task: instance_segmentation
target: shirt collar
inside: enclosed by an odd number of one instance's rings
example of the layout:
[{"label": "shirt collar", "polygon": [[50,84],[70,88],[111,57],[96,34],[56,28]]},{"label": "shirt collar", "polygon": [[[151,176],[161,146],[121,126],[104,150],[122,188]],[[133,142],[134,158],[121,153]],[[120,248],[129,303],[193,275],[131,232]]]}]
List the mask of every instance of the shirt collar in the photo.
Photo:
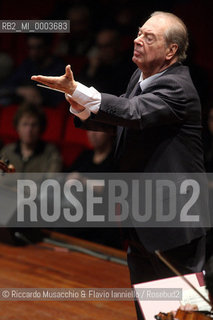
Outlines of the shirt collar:
[{"label": "shirt collar", "polygon": [[163,71],[153,75],[143,80],[143,74],[141,71],[140,77],[138,81],[138,82],[140,85],[142,92],[143,92],[145,88],[147,88],[152,81],[157,78],[161,76],[167,69],[163,70]]}]

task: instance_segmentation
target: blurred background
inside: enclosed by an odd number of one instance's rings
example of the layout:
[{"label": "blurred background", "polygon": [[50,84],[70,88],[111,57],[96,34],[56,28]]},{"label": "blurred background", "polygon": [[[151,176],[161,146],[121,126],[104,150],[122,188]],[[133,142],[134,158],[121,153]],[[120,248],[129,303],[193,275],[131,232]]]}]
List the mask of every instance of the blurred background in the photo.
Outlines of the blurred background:
[{"label": "blurred background", "polygon": [[133,42],[138,29],[153,11],[160,10],[173,12],[183,19],[188,28],[190,41],[187,61],[183,64],[189,65],[192,77],[201,99],[203,110],[203,136],[207,171],[211,171],[213,167],[213,96],[212,92],[213,86],[213,39],[212,35],[213,25],[213,6],[212,1],[185,0],[173,1],[164,0],[160,1],[154,0],[145,1],[141,0],[101,0],[97,1],[81,0],[52,0],[22,1],[2,0],[0,6],[0,19],[70,19],[70,33],[36,34],[21,34],[9,33],[0,35],[0,139],[1,147],[13,142],[19,137],[17,131],[13,124],[13,120],[19,106],[24,103],[33,104],[42,108],[46,116],[47,122],[46,130],[42,134],[42,140],[55,144],[61,154],[63,170],[67,170],[84,150],[92,147],[85,132],[74,128],[72,117],[68,112],[68,105],[65,101],[63,94],[51,92],[37,87],[30,79],[32,74],[60,75],[64,73],[65,64],[71,64],[76,80],[81,81],[88,86],[92,85],[100,91],[119,95],[124,92],[129,79],[132,73],[136,68],[131,59],[133,50]]},{"label": "blurred background", "polygon": [[153,11],[160,10],[172,12],[180,17],[188,27],[190,42],[187,61],[183,63],[189,65],[192,77],[201,99],[203,110],[203,136],[207,171],[211,171],[213,167],[213,67],[212,59],[213,55],[213,39],[212,35],[213,25],[213,1],[184,0],[163,1],[151,0],[147,1],[139,0],[101,0],[97,1],[81,0],[51,0],[23,1],[2,0],[0,6],[0,19],[70,19],[70,33],[36,34],[21,34],[9,33],[0,35],[0,142],[3,147],[20,139],[13,120],[18,108],[23,104],[33,104],[42,109],[45,114],[47,121],[46,129],[42,134],[42,140],[53,144],[58,148],[61,158],[63,170],[68,170],[77,158],[84,150],[92,147],[85,132],[74,128],[72,116],[68,111],[68,105],[62,94],[36,87],[29,77],[34,74],[57,75],[63,74],[65,65],[70,63],[74,72],[75,79],[104,92],[120,95],[124,92],[130,77],[136,67],[131,60],[133,49],[133,42],[138,29]]}]

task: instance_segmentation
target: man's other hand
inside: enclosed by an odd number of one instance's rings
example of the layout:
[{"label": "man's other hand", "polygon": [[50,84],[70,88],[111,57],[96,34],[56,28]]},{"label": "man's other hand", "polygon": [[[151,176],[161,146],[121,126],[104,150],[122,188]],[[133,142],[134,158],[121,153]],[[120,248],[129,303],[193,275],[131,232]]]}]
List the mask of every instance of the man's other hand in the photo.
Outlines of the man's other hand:
[{"label": "man's other hand", "polygon": [[66,94],[65,93],[65,97],[68,102],[72,108],[73,109],[78,113],[79,113],[85,110],[85,107],[84,107],[73,100],[70,95]]}]

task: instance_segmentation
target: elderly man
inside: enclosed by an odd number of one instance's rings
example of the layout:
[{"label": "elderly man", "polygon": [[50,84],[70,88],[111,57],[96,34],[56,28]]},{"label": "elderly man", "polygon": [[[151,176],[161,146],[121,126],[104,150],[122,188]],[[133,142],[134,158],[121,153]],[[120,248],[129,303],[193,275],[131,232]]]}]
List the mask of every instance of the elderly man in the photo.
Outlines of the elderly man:
[{"label": "elderly man", "polygon": [[[119,165],[120,172],[174,172],[203,172],[203,158],[201,142],[201,108],[198,95],[191,79],[188,68],[180,63],[185,59],[188,42],[187,31],[183,22],[173,14],[164,12],[154,12],[151,16],[139,30],[138,35],[134,42],[134,50],[133,61],[138,67],[131,78],[125,94],[120,97],[98,92],[94,87],[88,88],[74,80],[70,66],[66,66],[66,73],[60,77],[33,76],[32,79],[54,88],[64,91],[67,99],[71,105],[71,112],[76,115],[76,125],[88,129],[117,131],[116,161]],[[137,228],[129,232],[130,244],[128,252],[128,261],[132,283],[152,280],[173,275],[152,252],[157,249],[162,250],[169,259],[181,272],[186,273],[201,271],[205,258],[205,231],[200,228],[152,228]],[[136,304],[138,319],[142,317],[140,310]]]}]

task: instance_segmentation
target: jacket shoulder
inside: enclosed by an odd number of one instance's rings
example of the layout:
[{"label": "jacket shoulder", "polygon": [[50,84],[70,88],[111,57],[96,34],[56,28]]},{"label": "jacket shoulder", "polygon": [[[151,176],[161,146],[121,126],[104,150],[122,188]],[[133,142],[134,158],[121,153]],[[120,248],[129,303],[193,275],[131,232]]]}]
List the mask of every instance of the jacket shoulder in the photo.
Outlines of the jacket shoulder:
[{"label": "jacket shoulder", "polygon": [[175,95],[177,92],[181,95],[178,97],[181,98],[181,96],[186,98],[193,97],[193,99],[199,99],[197,91],[195,87],[194,86],[188,67],[178,63],[173,66],[172,66],[158,78],[150,85],[150,89],[165,89],[167,88],[172,94],[172,91]]},{"label": "jacket shoulder", "polygon": [[3,147],[0,152],[0,156],[1,155],[5,153],[7,153],[14,152],[14,151],[16,147],[16,143],[11,143],[9,144],[8,144],[4,146]]},{"label": "jacket shoulder", "polygon": [[45,143],[45,144],[44,148],[45,152],[49,153],[54,152],[59,153],[59,151],[56,145],[52,143]]}]

